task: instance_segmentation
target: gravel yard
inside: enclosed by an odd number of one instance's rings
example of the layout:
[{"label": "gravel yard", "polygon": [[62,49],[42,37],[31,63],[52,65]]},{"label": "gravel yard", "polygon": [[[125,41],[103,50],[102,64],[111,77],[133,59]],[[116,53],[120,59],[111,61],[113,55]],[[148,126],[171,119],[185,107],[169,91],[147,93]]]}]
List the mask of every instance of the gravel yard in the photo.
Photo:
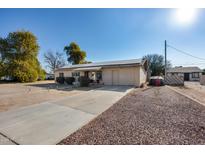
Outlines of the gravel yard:
[{"label": "gravel yard", "polygon": [[123,98],[106,111],[89,123],[83,127],[60,142],[59,144],[205,144],[205,107],[181,95],[166,87],[156,87],[140,92],[134,91]]},{"label": "gravel yard", "polygon": [[187,95],[188,96],[196,100],[205,105],[205,88],[204,84],[203,86],[198,83],[200,82],[185,82],[185,86],[183,87],[171,87],[180,92]]}]

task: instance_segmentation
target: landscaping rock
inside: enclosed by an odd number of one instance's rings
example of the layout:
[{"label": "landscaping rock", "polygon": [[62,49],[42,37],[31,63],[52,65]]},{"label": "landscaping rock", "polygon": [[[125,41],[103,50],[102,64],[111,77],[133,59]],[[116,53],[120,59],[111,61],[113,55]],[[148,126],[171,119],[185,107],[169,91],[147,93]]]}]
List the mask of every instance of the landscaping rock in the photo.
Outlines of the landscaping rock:
[{"label": "landscaping rock", "polygon": [[151,144],[205,144],[205,107],[171,90],[166,87],[156,87],[140,92],[136,91],[129,94],[123,98],[109,109],[96,118],[88,124],[83,127],[79,130],[69,136],[58,144],[146,144],[144,145]]}]

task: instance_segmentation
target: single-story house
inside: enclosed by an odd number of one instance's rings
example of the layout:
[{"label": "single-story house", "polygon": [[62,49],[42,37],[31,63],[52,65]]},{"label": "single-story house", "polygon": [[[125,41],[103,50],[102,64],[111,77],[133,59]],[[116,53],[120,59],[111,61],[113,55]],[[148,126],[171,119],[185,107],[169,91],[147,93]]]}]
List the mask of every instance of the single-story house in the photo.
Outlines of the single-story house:
[{"label": "single-story house", "polygon": [[138,59],[133,59],[129,60],[109,61],[104,62],[100,62],[85,64],[80,64],[65,66],[61,68],[55,70],[55,80],[57,76],[58,77],[75,77],[84,76],[88,77],[93,80],[105,85],[133,85],[138,87],[142,84],[146,82],[147,78],[147,74],[148,64],[146,60]]},{"label": "single-story house", "polygon": [[173,75],[177,75],[183,78],[185,82],[186,81],[199,81],[200,79],[201,74],[202,76],[202,70],[200,68],[196,67],[186,67],[178,66],[180,67],[169,68],[171,69],[167,70],[167,75],[169,76]]}]

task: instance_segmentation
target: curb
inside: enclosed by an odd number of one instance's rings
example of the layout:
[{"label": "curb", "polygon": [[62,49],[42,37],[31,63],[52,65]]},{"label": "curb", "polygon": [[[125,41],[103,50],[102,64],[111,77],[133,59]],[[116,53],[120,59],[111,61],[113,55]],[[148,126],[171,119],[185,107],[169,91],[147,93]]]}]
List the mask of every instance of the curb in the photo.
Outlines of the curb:
[{"label": "curb", "polygon": [[205,104],[200,102],[200,101],[197,100],[179,91],[169,86],[165,85],[166,87],[181,95],[187,98],[192,100],[193,101],[202,105],[205,106]]},{"label": "curb", "polygon": [[15,145],[21,145],[15,141],[7,136],[0,132],[0,135],[7,139]]}]

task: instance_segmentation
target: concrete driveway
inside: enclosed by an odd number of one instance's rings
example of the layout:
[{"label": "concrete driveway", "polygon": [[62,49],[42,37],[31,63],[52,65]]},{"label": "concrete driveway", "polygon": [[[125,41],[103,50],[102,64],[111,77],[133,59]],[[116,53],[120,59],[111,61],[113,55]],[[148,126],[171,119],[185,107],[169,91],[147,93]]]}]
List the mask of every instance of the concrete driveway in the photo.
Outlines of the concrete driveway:
[{"label": "concrete driveway", "polygon": [[111,106],[122,97],[131,91],[132,87],[128,86],[104,86],[104,87],[88,91],[78,95],[64,97],[56,101],[51,101],[20,108],[0,113],[0,144],[56,144],[66,137],[68,136],[97,116]]}]

